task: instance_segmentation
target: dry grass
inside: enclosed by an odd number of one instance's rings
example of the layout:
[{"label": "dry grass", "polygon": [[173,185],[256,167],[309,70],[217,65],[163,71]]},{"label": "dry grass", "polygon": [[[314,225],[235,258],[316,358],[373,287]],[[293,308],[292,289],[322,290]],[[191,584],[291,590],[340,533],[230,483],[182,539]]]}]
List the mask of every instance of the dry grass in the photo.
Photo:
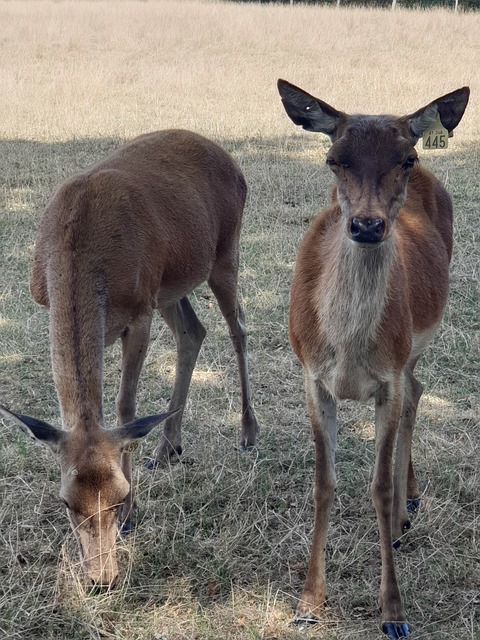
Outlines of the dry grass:
[{"label": "dry grass", "polygon": [[[403,12],[181,2],[0,2],[0,184],[0,367],[0,400],[13,408],[58,424],[58,409],[49,363],[47,314],[33,303],[28,292],[28,274],[36,223],[54,186],[74,171],[103,156],[120,141],[146,131],[173,126],[191,128],[214,138],[236,155],[251,187],[243,234],[241,289],[249,326],[253,391],[262,430],[258,450],[250,456],[235,452],[239,406],[235,365],[224,323],[205,287],[192,298],[209,333],[199,359],[184,422],[184,463],[152,475],[140,465],[155,444],[152,435],[138,454],[136,476],[140,508],[137,532],[120,543],[123,585],[113,594],[87,599],[76,582],[74,548],[64,510],[57,501],[58,471],[49,454],[4,425],[0,433],[0,628],[8,638],[266,640],[378,638],[379,548],[374,514],[368,491],[373,462],[372,408],[345,403],[340,410],[339,486],[327,550],[330,603],[320,624],[302,634],[289,625],[305,572],[313,519],[311,492],[313,453],[304,405],[301,372],[288,344],[286,325],[289,285],[296,247],[309,219],[327,200],[330,177],[324,167],[325,139],[296,131],[284,113],[274,85],[278,76],[287,78],[344,110],[408,112],[453,89],[469,83],[472,101],[447,153],[420,156],[447,183],[455,204],[455,243],[450,304],[438,336],[418,370],[426,387],[415,438],[415,458],[424,492],[424,505],[397,556],[401,587],[415,639],[478,638],[479,543],[478,250],[480,96],[480,15],[444,12]],[[146,414],[163,408],[167,402],[174,366],[173,342],[162,324],[157,321],[141,383],[139,411]],[[116,347],[107,354],[105,400],[107,417],[112,421],[120,354]]]}]

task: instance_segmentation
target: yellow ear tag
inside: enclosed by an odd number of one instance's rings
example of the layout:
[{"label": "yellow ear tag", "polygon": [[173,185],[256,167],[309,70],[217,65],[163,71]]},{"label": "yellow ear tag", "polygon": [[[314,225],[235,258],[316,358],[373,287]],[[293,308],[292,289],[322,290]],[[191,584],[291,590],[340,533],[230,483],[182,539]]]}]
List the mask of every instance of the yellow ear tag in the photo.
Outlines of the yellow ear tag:
[{"label": "yellow ear tag", "polygon": [[442,124],[438,113],[437,117],[430,127],[424,131],[422,141],[423,139],[423,149],[431,150],[444,149],[448,148],[448,140],[449,134],[447,129]]},{"label": "yellow ear tag", "polygon": [[139,446],[139,442],[138,441],[134,441],[123,447],[123,452],[129,453],[133,453],[137,450]]}]

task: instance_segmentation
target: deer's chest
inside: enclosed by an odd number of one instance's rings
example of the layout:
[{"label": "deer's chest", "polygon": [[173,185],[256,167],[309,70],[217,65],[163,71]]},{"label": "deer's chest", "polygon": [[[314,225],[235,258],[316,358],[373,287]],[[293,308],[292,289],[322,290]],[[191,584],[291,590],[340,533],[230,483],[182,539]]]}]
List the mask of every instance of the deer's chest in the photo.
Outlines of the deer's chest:
[{"label": "deer's chest", "polygon": [[331,395],[338,400],[349,399],[359,401],[366,401],[372,397],[388,376],[381,374],[379,369],[373,361],[372,354],[362,350],[355,352],[350,349],[340,347],[334,348],[330,345],[324,354],[310,369],[314,376]]}]

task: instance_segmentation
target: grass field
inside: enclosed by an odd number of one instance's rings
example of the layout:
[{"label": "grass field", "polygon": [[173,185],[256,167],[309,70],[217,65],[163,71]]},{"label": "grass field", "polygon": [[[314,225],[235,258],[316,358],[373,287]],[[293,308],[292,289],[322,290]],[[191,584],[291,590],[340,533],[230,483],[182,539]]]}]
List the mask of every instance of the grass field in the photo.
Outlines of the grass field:
[{"label": "grass field", "polygon": [[[183,463],[153,474],[141,465],[157,443],[151,434],[136,455],[135,481],[139,500],[137,529],[120,543],[121,585],[114,593],[87,598],[76,579],[76,553],[65,511],[58,499],[59,473],[51,455],[5,423],[0,423],[0,635],[10,639],[220,640],[381,639],[378,622],[379,546],[374,511],[369,494],[373,460],[373,407],[343,403],[339,415],[338,491],[330,526],[327,567],[330,597],[321,623],[301,633],[289,624],[304,579],[313,522],[312,482],[313,450],[304,402],[301,370],[288,344],[287,325],[289,286],[297,245],[311,218],[328,200],[331,178],[324,164],[327,139],[296,130],[285,114],[276,91],[276,78],[283,77],[345,111],[407,113],[456,88],[469,84],[473,93],[467,112],[446,152],[419,151],[421,160],[446,183],[455,205],[455,239],[450,300],[441,329],[417,370],[425,388],[417,423],[414,458],[423,492],[423,506],[397,555],[399,582],[415,640],[480,639],[479,352],[480,64],[480,15],[439,11],[419,12],[185,2],[54,2],[11,0],[0,4],[0,403],[58,425],[59,411],[49,361],[48,314],[31,300],[28,289],[29,269],[37,221],[53,188],[67,176],[104,156],[121,142],[143,132],[170,127],[190,128],[215,139],[233,154],[243,168],[250,189],[243,230],[240,287],[247,318],[254,404],[262,427],[257,451],[243,455],[234,449],[239,428],[239,398],[235,360],[224,321],[207,287],[201,287],[191,299],[209,333],[201,351],[185,415]],[[156,319],[139,392],[138,414],[156,413],[167,405],[174,372],[174,344],[165,326]],[[105,367],[105,413],[110,425],[114,419],[114,399],[119,379],[119,347],[107,352]]]}]

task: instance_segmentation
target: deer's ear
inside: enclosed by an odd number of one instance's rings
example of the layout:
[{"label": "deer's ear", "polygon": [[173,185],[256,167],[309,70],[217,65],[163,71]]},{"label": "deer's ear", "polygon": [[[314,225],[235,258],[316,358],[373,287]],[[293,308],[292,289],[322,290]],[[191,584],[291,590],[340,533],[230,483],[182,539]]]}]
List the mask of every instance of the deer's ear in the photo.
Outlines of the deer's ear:
[{"label": "deer's ear", "polygon": [[439,114],[442,125],[448,130],[450,135],[461,120],[465,111],[469,99],[470,91],[468,87],[464,87],[438,98],[416,112],[401,119],[407,123],[409,129],[411,141],[415,144],[427,128],[433,124]]},{"label": "deer's ear", "polygon": [[49,447],[55,454],[58,453],[59,445],[65,434],[64,430],[58,429],[47,423],[31,417],[15,413],[0,405],[0,415],[7,419],[10,419],[21,428],[23,432],[32,437],[42,444]]},{"label": "deer's ear", "polygon": [[172,411],[137,419],[129,423],[114,428],[108,431],[122,448],[137,441],[149,434],[152,429],[163,421],[179,411],[181,407]]},{"label": "deer's ear", "polygon": [[284,80],[279,79],[277,84],[284,108],[292,121],[297,125],[302,126],[306,131],[320,132],[329,136],[332,140],[335,140],[339,124],[347,118],[346,114],[335,109],[326,103],[318,99],[296,86]]}]

